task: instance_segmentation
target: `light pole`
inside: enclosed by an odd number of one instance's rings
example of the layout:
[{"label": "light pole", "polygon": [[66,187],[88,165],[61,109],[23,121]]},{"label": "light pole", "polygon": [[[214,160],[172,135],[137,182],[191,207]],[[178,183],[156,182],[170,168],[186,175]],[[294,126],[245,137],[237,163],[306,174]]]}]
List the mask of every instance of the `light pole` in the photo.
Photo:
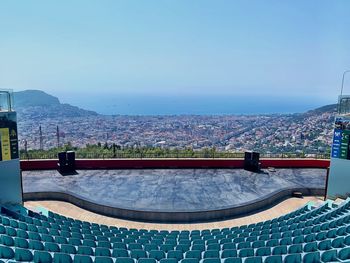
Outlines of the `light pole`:
[{"label": "light pole", "polygon": [[340,95],[344,94],[343,93],[343,90],[345,78],[345,75],[350,72],[350,70],[347,70],[343,72],[342,81],[341,90],[341,94]]}]

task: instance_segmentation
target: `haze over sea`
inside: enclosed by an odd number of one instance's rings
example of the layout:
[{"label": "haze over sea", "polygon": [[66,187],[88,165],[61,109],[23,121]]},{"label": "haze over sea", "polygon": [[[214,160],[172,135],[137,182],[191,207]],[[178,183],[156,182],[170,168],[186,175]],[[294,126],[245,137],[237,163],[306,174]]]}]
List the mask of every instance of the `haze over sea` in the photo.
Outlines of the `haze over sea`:
[{"label": "haze over sea", "polygon": [[237,96],[231,95],[227,96],[213,95],[190,95],[182,96],[181,94],[172,96],[154,95],[110,95],[103,94],[91,96],[60,96],[61,101],[67,103],[86,109],[95,111],[102,114],[113,115],[214,115],[245,114],[301,113],[329,104],[336,103],[336,97],[328,99],[311,97],[300,97],[244,96],[243,95]]}]

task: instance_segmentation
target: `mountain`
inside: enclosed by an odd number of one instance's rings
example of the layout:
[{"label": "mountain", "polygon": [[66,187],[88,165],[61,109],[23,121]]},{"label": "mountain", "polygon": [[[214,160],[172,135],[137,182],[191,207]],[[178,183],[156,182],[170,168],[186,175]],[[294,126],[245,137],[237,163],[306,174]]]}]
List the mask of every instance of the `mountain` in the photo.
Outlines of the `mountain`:
[{"label": "mountain", "polygon": [[331,105],[327,105],[308,111],[303,114],[305,115],[314,115],[326,113],[336,113],[337,111],[337,104],[329,104]]},{"label": "mountain", "polygon": [[59,99],[42,91],[38,90],[24,90],[26,91],[14,92],[14,103],[15,109],[18,113],[18,118],[40,118],[75,117],[80,117],[97,116],[97,112],[85,110],[69,104],[60,103]]},{"label": "mountain", "polygon": [[26,91],[14,92],[14,101],[15,107],[21,107],[40,106],[47,106],[56,105],[56,106],[60,104],[60,102],[58,98],[39,90],[24,90]]}]

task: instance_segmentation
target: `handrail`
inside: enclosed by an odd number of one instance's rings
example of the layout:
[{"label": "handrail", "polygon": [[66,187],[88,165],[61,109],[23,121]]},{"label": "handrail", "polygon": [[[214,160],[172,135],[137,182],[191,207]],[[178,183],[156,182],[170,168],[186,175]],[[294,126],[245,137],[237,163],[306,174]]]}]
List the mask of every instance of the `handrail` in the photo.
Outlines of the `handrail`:
[{"label": "handrail", "polygon": [[[206,153],[200,152],[184,152],[162,153],[156,153],[138,152],[140,153],[132,152],[134,153],[118,152],[99,153],[93,152],[85,152],[83,153],[78,151],[76,154],[76,159],[236,159],[244,159],[244,152],[210,152]],[[303,159],[330,159],[330,154],[328,153],[323,154],[319,153],[302,154],[294,153],[281,153],[277,154],[265,153],[261,153],[259,158],[282,159],[290,159],[294,158]],[[46,159],[53,159],[57,160],[57,153],[43,153],[33,152],[35,153],[27,152],[21,152],[21,160]]]}]

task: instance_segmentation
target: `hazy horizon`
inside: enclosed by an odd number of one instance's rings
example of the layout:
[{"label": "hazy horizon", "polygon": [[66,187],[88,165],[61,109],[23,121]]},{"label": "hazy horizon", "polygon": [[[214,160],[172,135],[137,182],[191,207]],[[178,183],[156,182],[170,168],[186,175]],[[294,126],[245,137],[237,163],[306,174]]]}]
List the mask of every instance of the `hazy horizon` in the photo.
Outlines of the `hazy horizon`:
[{"label": "hazy horizon", "polygon": [[[39,0],[34,2],[23,1],[19,4],[14,1],[1,1],[0,16],[1,41],[0,46],[0,88],[10,88],[15,90],[40,89],[56,96],[65,102],[85,107],[90,97],[103,98],[116,97],[163,97],[169,100],[173,97],[192,98],[197,95],[208,97],[236,98],[253,96],[257,97],[286,99],[290,105],[294,101],[302,109],[336,101],[340,88],[342,72],[350,67],[349,1],[344,0],[334,1],[319,0],[303,1],[299,0],[279,1],[274,0],[262,1],[208,1],[112,1],[68,1],[50,2]],[[346,78],[344,92],[350,92],[350,80]],[[77,101],[76,94],[80,94],[85,101]],[[287,111],[294,110],[292,106]]]},{"label": "hazy horizon", "polygon": [[247,96],[242,95],[236,96],[225,96],[219,95],[211,96],[199,94],[183,96],[179,95],[175,96],[149,95],[127,95],[123,94],[119,95],[103,94],[92,96],[81,94],[67,93],[66,96],[55,96],[63,103],[67,103],[88,110],[96,111],[101,114],[110,115],[206,115],[238,115],[243,114],[247,115],[264,114],[278,114],[301,113],[323,106],[336,103],[336,97],[326,101],[316,97],[293,97],[253,96],[255,95]]}]

